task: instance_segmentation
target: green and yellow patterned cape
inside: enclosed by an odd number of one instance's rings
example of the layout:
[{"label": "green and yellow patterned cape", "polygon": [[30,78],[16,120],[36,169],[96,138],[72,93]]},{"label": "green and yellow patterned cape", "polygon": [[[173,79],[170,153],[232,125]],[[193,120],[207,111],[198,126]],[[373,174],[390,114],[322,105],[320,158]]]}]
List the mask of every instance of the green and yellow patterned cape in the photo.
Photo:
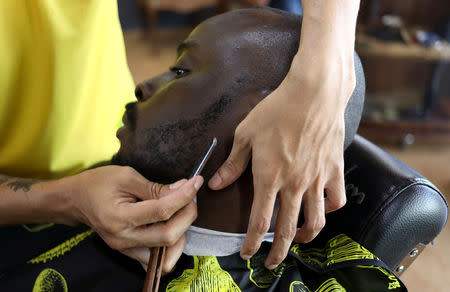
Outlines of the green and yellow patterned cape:
[{"label": "green and yellow patterned cape", "polygon": [[[238,253],[225,257],[205,256],[188,256],[183,254],[172,273],[162,278],[160,290],[169,292],[182,291],[272,291],[331,292],[346,291],[350,292],[391,291],[408,291],[401,282],[379,258],[343,233],[330,239],[322,246],[293,244],[286,259],[273,272],[264,268],[264,261],[270,249],[271,243],[264,242],[257,254],[247,261],[242,260]],[[18,227],[0,228],[0,291],[66,292],[71,291],[141,291],[146,273],[138,263],[109,248],[94,231],[84,226],[74,228],[56,225]]]}]

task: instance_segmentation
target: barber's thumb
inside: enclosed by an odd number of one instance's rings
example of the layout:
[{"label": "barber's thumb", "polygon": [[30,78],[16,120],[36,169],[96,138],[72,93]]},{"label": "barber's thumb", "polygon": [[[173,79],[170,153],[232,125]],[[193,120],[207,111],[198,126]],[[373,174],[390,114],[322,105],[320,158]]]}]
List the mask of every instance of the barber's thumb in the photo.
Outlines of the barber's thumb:
[{"label": "barber's thumb", "polygon": [[245,148],[238,146],[235,143],[231,152],[227,159],[220,167],[209,181],[208,184],[209,187],[214,190],[218,190],[226,187],[231,184],[239,178],[247,167],[250,157],[250,150],[246,150]]},{"label": "barber's thumb", "polygon": [[178,189],[185,184],[188,180],[186,179],[182,179],[170,184],[164,185],[152,182],[150,188],[150,190],[152,198],[156,199],[161,198],[169,194],[170,194],[170,192]]}]

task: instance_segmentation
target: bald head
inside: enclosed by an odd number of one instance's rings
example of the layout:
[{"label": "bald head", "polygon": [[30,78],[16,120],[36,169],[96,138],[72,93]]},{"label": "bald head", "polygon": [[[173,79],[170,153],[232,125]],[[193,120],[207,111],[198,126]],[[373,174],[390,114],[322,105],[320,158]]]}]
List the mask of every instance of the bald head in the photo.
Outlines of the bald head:
[{"label": "bald head", "polygon": [[225,49],[222,54],[228,62],[233,63],[239,62],[239,66],[233,69],[236,76],[244,77],[246,81],[246,88],[256,90],[274,90],[281,82],[289,70],[292,61],[298,49],[301,26],[301,17],[279,10],[265,7],[236,10],[208,19],[197,27],[187,39],[196,40],[199,32],[208,30],[217,35],[214,40],[217,46]]}]

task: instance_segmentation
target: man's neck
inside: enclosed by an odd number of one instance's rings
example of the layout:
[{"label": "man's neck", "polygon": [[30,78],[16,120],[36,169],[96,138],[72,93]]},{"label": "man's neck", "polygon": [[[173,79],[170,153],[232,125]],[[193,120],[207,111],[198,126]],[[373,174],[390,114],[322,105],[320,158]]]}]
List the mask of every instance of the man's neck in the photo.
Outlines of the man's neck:
[{"label": "man's neck", "polygon": [[[195,226],[223,232],[242,233],[246,233],[249,220],[253,196],[253,191],[251,175],[246,172],[243,176],[230,186],[220,191],[213,191],[205,186],[199,192],[197,196],[198,218],[193,224]],[[276,211],[275,209],[273,218],[276,218]],[[274,223],[271,227],[273,230]]]}]

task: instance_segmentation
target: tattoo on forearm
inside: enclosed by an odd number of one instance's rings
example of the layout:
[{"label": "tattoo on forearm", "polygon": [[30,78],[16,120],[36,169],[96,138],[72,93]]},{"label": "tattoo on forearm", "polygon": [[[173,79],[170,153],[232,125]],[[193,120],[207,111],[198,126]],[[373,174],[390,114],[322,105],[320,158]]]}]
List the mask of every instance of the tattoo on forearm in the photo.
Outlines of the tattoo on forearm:
[{"label": "tattoo on forearm", "polygon": [[25,192],[29,192],[33,184],[40,182],[40,180],[30,179],[24,179],[18,178],[2,175],[0,175],[0,185],[7,183],[6,186],[13,190],[15,193],[19,190],[23,190]]},{"label": "tattoo on forearm", "polygon": [[39,180],[29,179],[18,179],[18,180],[8,183],[7,186],[16,192],[17,190],[21,189],[25,192],[29,192],[31,188],[32,185],[39,182]]}]

